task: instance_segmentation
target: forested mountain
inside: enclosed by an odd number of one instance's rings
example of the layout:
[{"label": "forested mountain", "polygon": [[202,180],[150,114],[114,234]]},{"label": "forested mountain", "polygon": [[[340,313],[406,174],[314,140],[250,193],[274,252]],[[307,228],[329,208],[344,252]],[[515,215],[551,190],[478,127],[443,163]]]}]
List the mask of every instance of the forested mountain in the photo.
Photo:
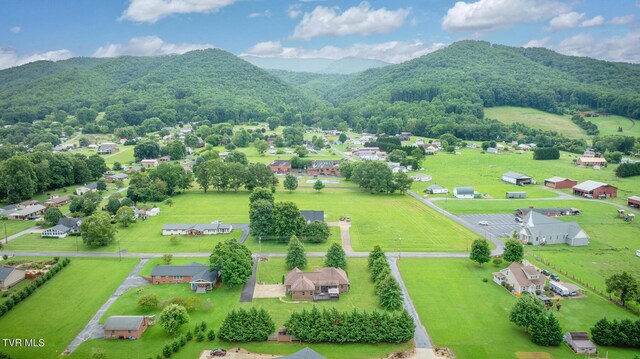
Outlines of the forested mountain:
[{"label": "forested mountain", "polygon": [[306,72],[298,72],[279,70],[270,70],[268,71],[304,93],[312,97],[319,99],[327,99],[334,87],[339,86],[349,80],[354,75],[340,74],[322,74]]},{"label": "forested mountain", "polygon": [[60,110],[73,114],[81,108],[91,108],[98,111],[107,111],[106,120],[115,127],[125,125],[136,125],[151,117],[159,117],[168,124],[181,120],[190,121],[196,118],[207,119],[213,122],[230,121],[263,120],[272,115],[289,116],[316,108],[315,103],[278,78],[224,51],[215,49],[195,51],[180,56],[146,57],[123,57],[107,59],[77,59],[55,63],[39,62],[0,72],[0,79],[7,79],[10,85],[0,85],[0,113],[5,124],[41,119],[47,114]]},{"label": "forested mountain", "polygon": [[296,72],[302,72],[328,74],[350,74],[367,70],[366,69],[383,67],[390,64],[379,60],[356,58],[358,57],[346,57],[339,60],[322,58],[301,58],[303,59],[291,58],[261,57],[250,56],[241,56],[242,59],[264,69],[273,70],[282,70]]}]

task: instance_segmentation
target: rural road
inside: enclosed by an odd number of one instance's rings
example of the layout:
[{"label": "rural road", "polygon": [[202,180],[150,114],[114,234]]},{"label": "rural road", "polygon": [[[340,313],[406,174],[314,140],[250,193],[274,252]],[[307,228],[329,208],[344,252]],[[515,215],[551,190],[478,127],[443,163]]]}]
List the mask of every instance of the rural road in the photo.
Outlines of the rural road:
[{"label": "rural road", "polygon": [[87,340],[105,337],[104,336],[103,325],[99,324],[99,320],[115,301],[125,292],[130,289],[148,284],[148,281],[139,276],[139,273],[143,266],[147,263],[148,259],[142,259],[124,280],[111,296],[100,308],[85,327],[68,346],[64,352],[68,354],[71,353],[82,343]]},{"label": "rural road", "polygon": [[[35,227],[31,227],[19,232],[14,234],[7,237],[4,243],[5,244],[12,240],[17,238],[23,235],[31,233],[41,228],[38,226],[33,226]],[[2,242],[1,239],[0,242]]]},{"label": "rural road", "polygon": [[[15,256],[50,257],[54,256],[69,257],[117,258],[121,257],[126,258],[138,258],[143,259],[160,258],[166,253],[142,253],[124,252],[120,254],[119,252],[110,252],[106,253],[100,252],[28,252],[11,251],[7,252],[2,252],[10,257]],[[387,252],[388,255],[399,256],[409,258],[468,258],[469,254],[465,252]],[[209,258],[211,253],[201,252],[189,252],[185,253],[172,253],[174,258]],[[370,254],[367,252],[353,252],[345,254],[347,257],[356,258],[366,258]],[[286,257],[286,252],[259,253],[260,256],[269,257]],[[307,252],[307,257],[324,257],[327,252]],[[259,254],[254,254],[255,258]]]}]

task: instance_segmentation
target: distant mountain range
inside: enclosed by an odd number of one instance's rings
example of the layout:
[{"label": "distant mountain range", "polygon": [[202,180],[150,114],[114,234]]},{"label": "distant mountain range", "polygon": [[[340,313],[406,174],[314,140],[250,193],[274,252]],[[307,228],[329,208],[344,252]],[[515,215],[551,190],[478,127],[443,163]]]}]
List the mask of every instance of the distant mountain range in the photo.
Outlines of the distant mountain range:
[{"label": "distant mountain range", "polygon": [[354,57],[347,57],[340,59],[314,58],[284,58],[248,56],[242,55],[239,57],[261,68],[271,70],[282,70],[296,72],[301,72],[325,74],[350,74],[364,71],[369,69],[383,67],[391,64],[380,60],[366,59]]}]

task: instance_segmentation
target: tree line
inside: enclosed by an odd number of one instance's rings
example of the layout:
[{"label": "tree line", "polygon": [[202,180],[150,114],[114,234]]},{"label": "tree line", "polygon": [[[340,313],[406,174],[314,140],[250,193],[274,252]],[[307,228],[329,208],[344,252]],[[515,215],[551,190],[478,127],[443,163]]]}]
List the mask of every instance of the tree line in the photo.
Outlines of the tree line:
[{"label": "tree line", "polygon": [[361,161],[357,162],[343,162],[339,165],[341,175],[344,175],[346,180],[349,180],[359,185],[359,187],[372,193],[393,193],[398,192],[405,193],[410,187],[413,182],[404,172],[393,173],[391,169],[384,163],[379,161]]}]

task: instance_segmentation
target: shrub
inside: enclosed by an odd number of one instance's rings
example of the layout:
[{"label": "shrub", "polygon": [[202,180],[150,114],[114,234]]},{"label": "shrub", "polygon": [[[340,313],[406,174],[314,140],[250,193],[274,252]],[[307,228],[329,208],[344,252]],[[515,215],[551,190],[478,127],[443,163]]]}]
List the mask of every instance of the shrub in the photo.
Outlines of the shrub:
[{"label": "shrub", "polygon": [[210,341],[214,341],[216,336],[215,337],[215,333],[213,329],[210,329],[207,333],[207,339]]},{"label": "shrub", "polygon": [[170,303],[173,304],[181,305],[181,306],[185,307],[185,300],[182,298],[179,297],[175,297],[171,299]]},{"label": "shrub", "polygon": [[171,344],[171,348],[174,353],[177,353],[179,351],[181,346],[180,345],[179,341],[173,341]]},{"label": "shrub", "polygon": [[486,282],[487,284],[488,280],[487,278],[483,278],[482,280],[485,284]]},{"label": "shrub", "polygon": [[187,331],[187,334],[186,332],[185,336],[187,340],[187,341],[191,341],[193,339],[193,335],[191,331]]},{"label": "shrub", "polygon": [[503,260],[500,258],[494,258],[493,261],[492,261],[495,266],[500,266],[502,264]]},{"label": "shrub", "polygon": [[170,344],[167,344],[163,347],[162,352],[165,358],[170,358],[172,354],[173,353],[172,348]]},{"label": "shrub", "polygon": [[196,339],[194,339],[198,342],[200,342],[204,341],[205,337],[205,336],[204,332],[201,331],[200,330],[196,336]]}]

